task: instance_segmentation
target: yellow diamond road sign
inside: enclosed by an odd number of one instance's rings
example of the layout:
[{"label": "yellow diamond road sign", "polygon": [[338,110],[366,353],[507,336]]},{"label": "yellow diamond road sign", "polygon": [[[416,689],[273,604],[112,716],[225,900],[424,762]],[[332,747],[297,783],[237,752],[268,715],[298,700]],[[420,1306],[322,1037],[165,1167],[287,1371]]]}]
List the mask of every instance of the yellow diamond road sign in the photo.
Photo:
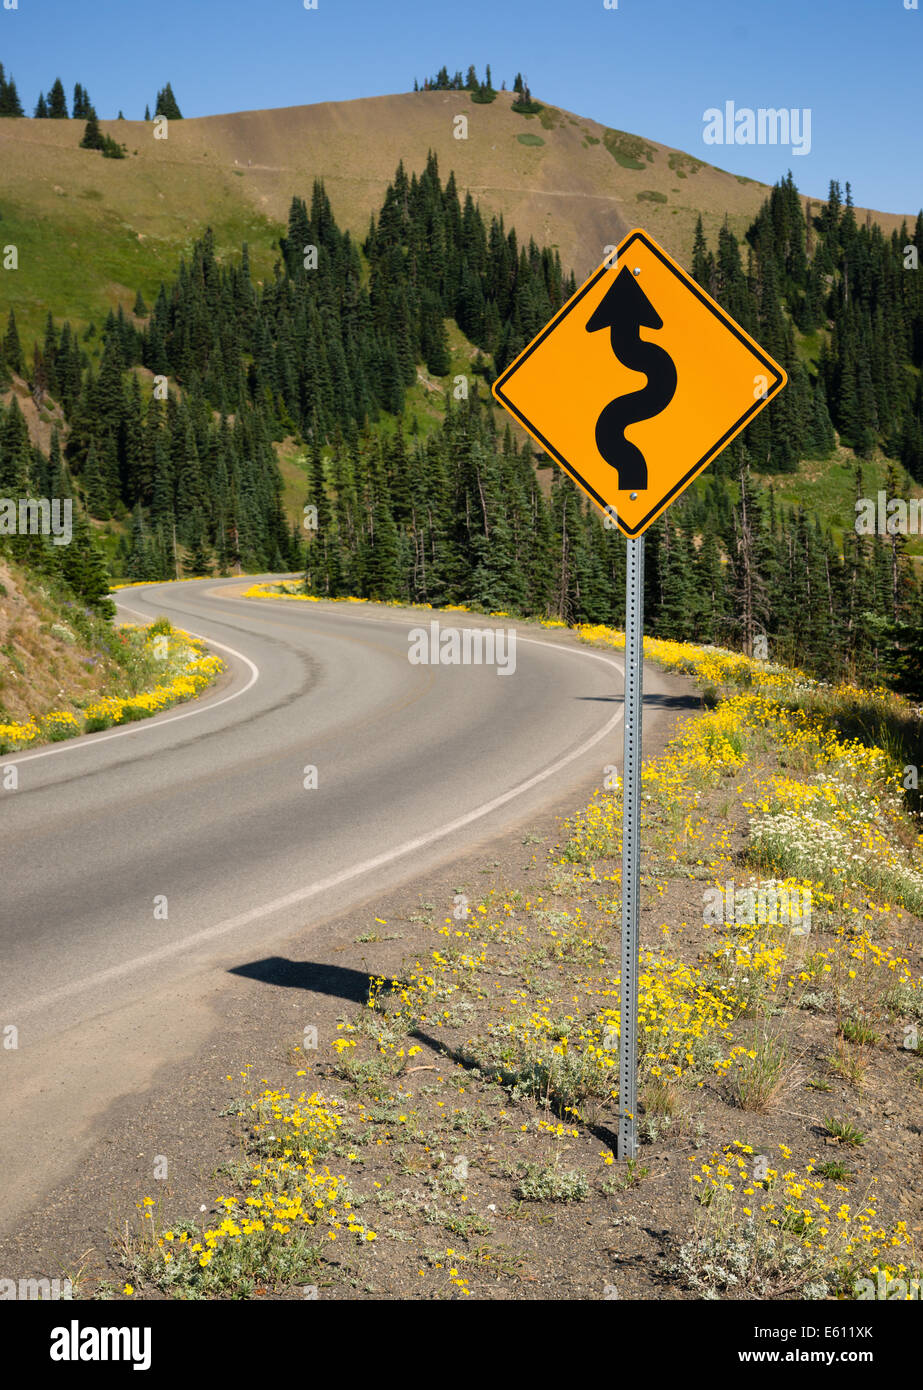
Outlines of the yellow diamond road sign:
[{"label": "yellow diamond road sign", "polygon": [[647,233],[636,228],[494,383],[493,394],[629,538],[639,536],[786,384],[786,373]]}]

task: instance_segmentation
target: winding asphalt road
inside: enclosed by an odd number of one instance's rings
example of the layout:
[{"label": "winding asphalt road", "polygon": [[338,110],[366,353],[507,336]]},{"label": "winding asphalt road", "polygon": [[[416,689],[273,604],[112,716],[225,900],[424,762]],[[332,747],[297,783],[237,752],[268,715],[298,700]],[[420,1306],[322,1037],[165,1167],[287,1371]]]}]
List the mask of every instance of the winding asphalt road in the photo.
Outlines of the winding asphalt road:
[{"label": "winding asphalt road", "polygon": [[[501,677],[494,667],[413,665],[408,658],[408,631],[417,626],[506,627],[473,615],[417,612],[354,605],[246,600],[240,579],[130,588],[119,597],[120,616],[132,622],[161,615],[206,639],[228,662],[229,675],[203,698],[150,720],[0,760],[17,768],[18,790],[0,791],[0,1025],[18,1029],[18,1048],[0,1055],[6,1079],[0,1152],[7,1219],[12,1199],[20,1210],[38,1154],[48,1151],[40,1094],[68,1091],[75,1135],[121,1091],[110,1042],[97,1041],[98,1065],[67,1081],[71,1040],[85,1035],[96,1018],[149,999],[151,990],[200,972],[224,971],[245,953],[265,952],[292,934],[450,859],[546,808],[621,758],[622,658],[576,645],[573,638],[528,625],[518,630],[515,673]],[[648,726],[661,717],[656,696],[670,688],[654,668],[645,669]],[[317,787],[305,788],[306,766],[317,767]],[[48,1056],[56,1057],[55,1084],[49,1082]]]}]

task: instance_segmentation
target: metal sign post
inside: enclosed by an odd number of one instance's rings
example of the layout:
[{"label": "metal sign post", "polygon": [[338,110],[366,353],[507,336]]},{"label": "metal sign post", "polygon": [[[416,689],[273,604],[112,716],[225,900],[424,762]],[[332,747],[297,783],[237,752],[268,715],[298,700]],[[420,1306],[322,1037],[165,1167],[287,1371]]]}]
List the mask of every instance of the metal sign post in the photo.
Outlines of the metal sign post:
[{"label": "metal sign post", "polygon": [[622,837],[622,880],[619,1075],[619,1123],[616,1156],[620,1159],[637,1157],[638,986],[640,913],[640,787],[642,732],[643,601],[644,597],[644,534],[627,540],[624,706],[624,733]]},{"label": "metal sign post", "polygon": [[[492,394],[627,537],[623,816],[618,1158],[635,1158],[637,1144],[638,993],[640,889],[640,771],[641,765],[644,532],[785,386],[788,374],[647,232],[632,229],[493,384]],[[639,372],[648,380],[640,391],[637,386]]]}]

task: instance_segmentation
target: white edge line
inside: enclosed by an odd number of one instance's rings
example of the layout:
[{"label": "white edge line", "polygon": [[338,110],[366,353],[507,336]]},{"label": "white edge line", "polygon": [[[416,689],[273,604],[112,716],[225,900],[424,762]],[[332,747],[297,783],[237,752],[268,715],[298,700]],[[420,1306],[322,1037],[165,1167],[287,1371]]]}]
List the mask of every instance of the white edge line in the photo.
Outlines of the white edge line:
[{"label": "white edge line", "polygon": [[[441,827],[343,871],[234,917],[229,918],[162,948],[31,1000],[19,1007],[22,1014],[45,1008],[61,999],[85,990],[95,988],[157,963],[302,902],[425,847],[485,816],[549,778],[586,753],[610,733],[623,720],[623,706],[591,737],[570,753],[543,771]],[[624,677],[624,666],[612,658],[601,654],[539,639],[525,638],[528,643],[548,647],[554,650],[601,661],[618,669]]]}]

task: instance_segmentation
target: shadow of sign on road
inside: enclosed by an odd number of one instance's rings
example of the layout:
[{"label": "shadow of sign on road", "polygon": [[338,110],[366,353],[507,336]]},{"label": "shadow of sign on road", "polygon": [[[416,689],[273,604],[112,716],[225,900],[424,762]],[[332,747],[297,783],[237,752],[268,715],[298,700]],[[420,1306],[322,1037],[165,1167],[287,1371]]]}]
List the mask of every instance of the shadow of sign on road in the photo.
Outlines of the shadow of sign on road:
[{"label": "shadow of sign on road", "polygon": [[339,998],[361,1005],[366,1003],[372,981],[378,977],[352,968],[306,961],[295,961],[282,957],[274,956],[231,968],[228,973],[276,987],[298,989]]},{"label": "shadow of sign on road", "polygon": [[[697,693],[671,695],[663,694],[645,693],[643,698],[645,707],[669,710],[697,712],[702,709],[702,699]],[[575,697],[577,701],[588,702],[622,703],[624,698],[620,695],[609,696],[608,695]]]}]

